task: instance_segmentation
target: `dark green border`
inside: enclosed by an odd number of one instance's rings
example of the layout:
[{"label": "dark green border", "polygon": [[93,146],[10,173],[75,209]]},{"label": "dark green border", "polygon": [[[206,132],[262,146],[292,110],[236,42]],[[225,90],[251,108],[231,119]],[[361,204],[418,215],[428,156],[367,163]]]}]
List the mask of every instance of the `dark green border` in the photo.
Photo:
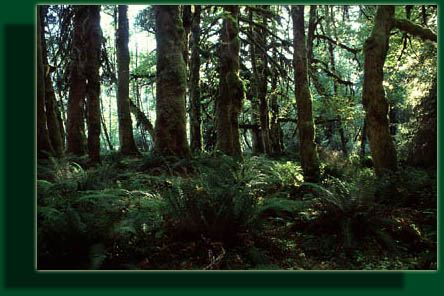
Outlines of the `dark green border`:
[{"label": "dark green border", "polygon": [[[290,294],[301,292],[305,295],[320,295],[324,293],[340,295],[417,295],[423,293],[437,294],[444,282],[443,272],[386,273],[370,272],[252,272],[87,272],[34,272],[34,180],[35,176],[34,143],[35,118],[34,111],[34,17],[36,1],[15,1],[0,4],[0,63],[2,70],[0,74],[1,105],[0,110],[0,187],[1,191],[0,234],[0,294],[53,294],[105,293],[109,295],[118,295],[130,293],[160,292],[194,294],[210,294],[244,293],[267,294],[271,293]],[[335,4],[342,1],[320,1]],[[192,1],[178,1],[184,3],[197,3]],[[127,1],[136,4],[144,1]],[[403,3],[394,0],[390,3]],[[235,1],[222,1],[227,3]],[[269,3],[275,1],[263,1]]]}]

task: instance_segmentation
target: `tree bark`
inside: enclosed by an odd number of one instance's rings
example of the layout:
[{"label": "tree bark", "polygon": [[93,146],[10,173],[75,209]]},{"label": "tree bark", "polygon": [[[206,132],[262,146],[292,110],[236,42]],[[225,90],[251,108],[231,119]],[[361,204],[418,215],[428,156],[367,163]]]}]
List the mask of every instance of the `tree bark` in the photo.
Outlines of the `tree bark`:
[{"label": "tree bark", "polygon": [[[253,8],[250,6],[249,13],[250,29],[249,27],[250,35],[247,37],[250,38],[250,56],[252,68],[253,76],[254,79],[250,79],[250,90],[251,94],[250,98],[251,104],[251,120],[253,124],[260,125],[260,102],[258,99],[258,87],[260,83],[257,71],[257,67],[256,62],[257,58],[256,53],[256,47],[255,45],[256,41],[252,39],[256,36],[254,29],[253,14]],[[264,153],[265,149],[264,150],[263,134],[259,128],[251,129],[252,135],[252,149],[254,154],[259,154]]]},{"label": "tree bark", "polygon": [[45,26],[46,6],[40,6],[40,23],[38,24],[40,27],[40,32],[42,55],[42,59],[44,68],[45,84],[45,102],[47,123],[47,127],[52,147],[54,151],[56,157],[62,157],[64,152],[64,145],[61,130],[62,127],[59,126],[57,103],[52,81],[50,67],[48,62],[47,51],[44,32]]},{"label": "tree bark", "polygon": [[130,60],[128,44],[129,42],[128,6],[126,5],[118,5],[118,28],[116,34],[117,64],[118,70],[117,85],[117,100],[119,127],[120,153],[127,156],[136,155],[134,156],[140,155],[135,143],[133,132],[132,119],[131,120],[129,97],[129,66]]},{"label": "tree bark", "polygon": [[364,71],[363,94],[363,104],[366,111],[366,119],[369,142],[376,175],[383,175],[389,171],[397,170],[397,160],[396,153],[389,130],[388,111],[388,106],[383,85],[384,74],[383,69],[385,60],[389,46],[389,42],[390,32],[393,26],[393,18],[395,9],[393,5],[386,5],[378,7],[374,25],[371,35],[365,42],[364,47]]},{"label": "tree bark", "polygon": [[[260,54],[260,62],[258,69],[258,84],[260,107],[260,117],[262,138],[266,154],[271,155],[270,133],[269,122],[269,111],[267,99],[267,76],[268,72],[267,59],[267,52]],[[267,23],[267,19],[265,15],[263,17],[263,28],[258,31],[259,42],[267,49],[266,43],[267,29],[266,31]],[[264,6],[264,9],[267,9],[267,6]]]},{"label": "tree bark", "polygon": [[[50,141],[49,135],[47,127],[47,123],[45,109],[45,87],[44,68],[42,56],[41,26],[39,24],[37,27],[37,95],[37,158],[48,158],[49,156],[54,154]],[[40,24],[40,12],[41,6],[37,6],[37,23]]]},{"label": "tree bark", "polygon": [[87,16],[87,9],[83,6],[74,6],[74,24],[72,46],[72,51],[70,69],[69,90],[69,94],[67,112],[67,152],[78,156],[82,156],[86,154],[87,150],[87,142],[85,134],[84,113],[84,108],[86,92],[86,80],[83,72],[86,65],[86,56],[85,56],[83,40],[85,35],[83,24],[86,20]]},{"label": "tree bark", "polygon": [[201,96],[200,87],[200,29],[201,7],[200,5],[194,5],[194,13],[192,19],[191,32],[191,50],[190,73],[190,144],[192,152],[202,152],[202,128],[201,111],[200,94]]},{"label": "tree bark", "polygon": [[242,82],[239,77],[239,57],[240,41],[238,35],[239,30],[238,23],[239,6],[224,6],[225,15],[221,32],[220,58],[219,73],[219,94],[216,100],[216,126],[217,136],[216,149],[221,151],[226,154],[240,158],[242,158],[242,152],[240,144],[238,124],[238,118],[244,97],[244,91]]},{"label": "tree bark", "polygon": [[183,54],[184,50],[184,36],[185,32],[181,21],[179,5],[160,5],[155,7],[156,21],[157,63],[156,111],[155,136],[155,149],[159,154],[187,158],[191,156],[191,152],[187,141],[186,128],[186,114],[185,105],[186,85],[187,81],[186,74],[186,67]]},{"label": "tree bark", "polygon": [[87,44],[86,48],[87,62],[85,70],[87,82],[87,96],[88,118],[88,147],[89,161],[92,165],[100,162],[100,140],[101,124],[100,101],[100,76],[99,71],[101,63],[101,45],[103,36],[100,24],[100,15],[101,5],[88,5],[87,7],[89,14],[86,36]]},{"label": "tree bark", "polygon": [[291,11],[293,22],[293,43],[294,51],[293,62],[295,82],[295,92],[298,114],[299,143],[301,159],[301,164],[304,174],[305,181],[318,182],[320,177],[319,158],[314,140],[315,136],[315,131],[312,112],[312,105],[311,96],[308,83],[307,54],[306,50],[304,26],[304,5],[293,6]]}]

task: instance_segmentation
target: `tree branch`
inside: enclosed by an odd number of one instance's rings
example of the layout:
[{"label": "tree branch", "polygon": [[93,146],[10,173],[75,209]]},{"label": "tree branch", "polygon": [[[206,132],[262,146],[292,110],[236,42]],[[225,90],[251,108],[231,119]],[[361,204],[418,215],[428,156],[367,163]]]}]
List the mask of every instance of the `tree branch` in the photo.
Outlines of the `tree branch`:
[{"label": "tree branch", "polygon": [[281,66],[274,58],[270,56],[264,48],[257,42],[254,39],[248,31],[241,29],[239,30],[243,32],[242,33],[246,34],[249,39],[248,40],[241,38],[240,39],[244,42],[248,43],[251,45],[255,45],[262,53],[266,55],[269,60],[278,68],[281,73],[281,75],[285,77],[294,83],[293,79],[287,75],[287,71],[281,67]]},{"label": "tree branch", "polygon": [[434,33],[429,29],[413,23],[410,21],[406,19],[398,19],[394,19],[393,27],[405,32],[409,33],[415,36],[420,38],[425,41],[426,40],[437,42],[437,35]]},{"label": "tree branch", "polygon": [[315,35],[312,37],[319,39],[323,39],[328,41],[333,44],[338,46],[354,54],[354,55],[358,54],[361,50],[362,49],[357,49],[349,47],[348,46],[338,42],[339,41],[334,40],[331,38],[325,35]]},{"label": "tree branch", "polygon": [[313,59],[311,60],[315,63],[318,63],[324,65],[324,67],[320,67],[318,68],[325,72],[327,76],[334,78],[338,83],[349,86],[353,86],[354,84],[353,82],[344,80],[342,79],[338,76],[327,69],[326,64],[326,63],[317,59]]}]

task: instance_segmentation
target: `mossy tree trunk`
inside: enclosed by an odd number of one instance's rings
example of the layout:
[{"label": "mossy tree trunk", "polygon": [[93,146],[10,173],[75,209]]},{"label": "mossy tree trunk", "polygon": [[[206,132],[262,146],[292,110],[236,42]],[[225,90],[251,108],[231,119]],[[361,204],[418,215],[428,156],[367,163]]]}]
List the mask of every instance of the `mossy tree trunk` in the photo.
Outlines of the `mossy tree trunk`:
[{"label": "mossy tree trunk", "polygon": [[[42,56],[41,26],[37,26],[37,39],[36,37],[37,45],[37,158],[48,158],[49,156],[54,154],[53,148],[52,148],[47,127],[47,122],[45,110],[45,89],[44,66]],[[41,7],[37,5],[37,23],[40,24],[40,11]]]},{"label": "mossy tree trunk", "polygon": [[244,93],[243,84],[239,77],[239,57],[240,41],[238,35],[239,31],[238,22],[239,6],[228,5],[224,7],[224,15],[223,24],[221,32],[221,42],[219,50],[220,63],[219,68],[219,93],[216,102],[216,126],[217,136],[216,149],[221,151],[226,154],[240,158],[242,158],[242,153],[239,136],[238,119],[244,97]]},{"label": "mossy tree trunk", "polygon": [[302,166],[305,180],[315,182],[319,181],[320,174],[319,161],[316,145],[314,141],[315,135],[315,129],[313,120],[311,96],[308,83],[307,55],[305,42],[304,19],[304,5],[293,6],[291,11],[293,22],[293,40],[294,54],[293,59],[295,87],[295,92],[298,114],[299,146]]},{"label": "mossy tree trunk", "polygon": [[[100,5],[82,5],[80,6],[74,6],[74,26],[70,80],[70,90],[68,103],[67,136],[68,143],[67,150],[68,153],[72,153],[79,156],[84,155],[88,150],[89,162],[93,164],[100,162],[100,133],[101,129],[100,108],[100,78],[99,71],[101,63],[100,57],[102,38],[102,31],[100,25]],[[87,110],[88,138],[86,141],[84,122],[84,110],[85,98],[87,98]]]},{"label": "mossy tree trunk", "polygon": [[117,64],[118,69],[117,82],[117,101],[119,125],[119,131],[120,153],[124,155],[140,155],[135,143],[131,116],[130,112],[129,91],[129,66],[130,60],[128,44],[129,42],[128,6],[126,5],[118,5],[118,28],[116,34]]},{"label": "mossy tree trunk", "polygon": [[100,162],[100,134],[101,130],[100,101],[100,78],[99,71],[101,64],[100,56],[101,52],[101,47],[103,35],[100,25],[100,15],[101,5],[87,5],[89,15],[86,34],[87,46],[86,45],[87,65],[85,69],[87,82],[87,96],[88,118],[88,146],[89,162],[93,164]]},{"label": "mossy tree trunk", "polygon": [[155,149],[159,154],[168,155],[184,158],[190,157],[191,153],[187,140],[186,131],[186,114],[185,105],[186,85],[187,81],[186,76],[186,66],[184,60],[184,37],[185,31],[182,24],[179,6],[175,5],[161,5],[155,6],[156,22],[157,64],[156,102],[155,145]]},{"label": "mossy tree trunk", "polygon": [[43,67],[44,71],[45,89],[45,102],[47,125],[50,141],[56,157],[62,157],[64,152],[64,143],[62,135],[63,126],[59,126],[60,121],[57,119],[60,115],[58,111],[56,98],[51,77],[51,68],[48,61],[47,53],[47,49],[45,39],[44,31],[45,27],[45,18],[47,11],[47,6],[39,6],[40,22],[38,25],[40,26],[40,34],[42,57]]},{"label": "mossy tree trunk", "polygon": [[190,145],[193,152],[202,152],[202,124],[201,113],[200,90],[200,29],[201,9],[201,5],[194,5],[194,13],[192,17],[191,34],[191,50],[190,73]]},{"label": "mossy tree trunk", "polygon": [[70,153],[79,156],[85,155],[87,151],[87,143],[85,134],[84,115],[84,108],[86,92],[86,82],[84,74],[84,69],[86,62],[86,56],[84,50],[84,29],[83,24],[86,20],[87,16],[87,11],[84,6],[74,6],[73,36],[70,68],[69,89],[69,94],[67,112],[67,125],[66,129],[67,133],[67,153]]},{"label": "mossy tree trunk", "polygon": [[[254,44],[255,40],[250,40],[250,45],[249,50],[252,68],[253,76],[254,79],[251,79],[250,84],[250,92],[251,96],[249,95],[251,103],[251,120],[253,124],[259,127],[251,129],[252,135],[252,150],[254,154],[260,154],[265,152],[264,145],[261,129],[259,128],[261,124],[260,121],[260,102],[258,96],[259,91],[258,88],[259,83],[258,78],[256,60],[257,58],[255,45]],[[249,19],[250,23],[249,34],[250,32],[249,38],[255,38],[255,30],[253,22],[253,7],[249,7]]]},{"label": "mossy tree trunk", "polygon": [[390,32],[393,26],[394,16],[395,9],[393,5],[384,5],[378,7],[374,25],[371,35],[365,42],[364,47],[364,71],[363,94],[363,104],[366,111],[366,120],[368,137],[376,175],[382,175],[388,171],[397,169],[397,160],[396,153],[390,133],[389,129],[388,110],[388,106],[383,85],[384,74],[383,69],[385,60],[389,46],[389,42]]},{"label": "mossy tree trunk", "polygon": [[[258,75],[258,94],[260,105],[260,121],[262,137],[264,148],[266,154],[271,155],[270,131],[269,122],[269,109],[267,99],[267,87],[268,65],[268,59],[266,54],[262,52],[260,56],[260,62],[258,65],[257,73]],[[259,43],[265,48],[267,48],[267,18],[265,12],[262,18],[262,24],[263,28],[257,29],[258,44]],[[265,11],[269,10],[269,5],[264,5],[260,7]]]}]

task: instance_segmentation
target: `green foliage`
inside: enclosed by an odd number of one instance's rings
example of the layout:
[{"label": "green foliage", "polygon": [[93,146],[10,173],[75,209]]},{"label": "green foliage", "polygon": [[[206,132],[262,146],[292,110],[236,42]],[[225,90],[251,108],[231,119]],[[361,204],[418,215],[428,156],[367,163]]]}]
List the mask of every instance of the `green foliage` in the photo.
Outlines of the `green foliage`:
[{"label": "green foliage", "polygon": [[338,235],[339,242],[347,250],[357,246],[357,244],[370,237],[375,237],[385,248],[394,248],[396,243],[389,233],[390,225],[396,225],[396,221],[382,216],[377,212],[377,204],[373,201],[374,194],[373,184],[365,183],[369,180],[356,180],[356,183],[348,183],[333,177],[324,181],[322,185],[311,183],[303,184],[313,189],[317,196],[313,201],[313,208],[318,215],[317,220],[322,224],[330,225],[325,230],[332,231]]},{"label": "green foliage", "polygon": [[[56,183],[41,180],[37,181],[38,204],[37,209],[39,264],[39,269],[56,268],[61,265],[65,268],[90,268],[95,269],[106,263],[109,255],[119,253],[121,257],[128,256],[133,256],[139,252],[145,252],[149,246],[148,242],[156,240],[156,236],[161,229],[163,221],[164,203],[157,194],[147,191],[116,189],[110,188],[102,190],[96,189],[106,187],[114,182],[112,175],[102,172],[111,169],[104,165],[84,171],[81,179],[67,180]],[[83,186],[94,184],[95,190],[87,190],[83,191],[78,189],[80,181]]]},{"label": "green foliage", "polygon": [[[208,158],[203,161],[204,166],[200,168],[199,173],[195,178],[191,179],[178,178],[172,182],[172,187],[164,196],[169,208],[168,216],[171,221],[171,227],[175,228],[177,232],[183,235],[199,236],[200,235],[229,242],[233,240],[238,233],[259,229],[263,213],[267,211],[280,212],[284,211],[293,212],[298,209],[299,204],[293,201],[279,198],[265,198],[261,196],[265,191],[263,187],[269,186],[266,179],[270,176],[264,174],[266,170],[270,171],[270,166],[264,165],[264,161],[259,161],[259,158],[251,158],[241,164],[235,161],[230,157],[221,155],[217,157]],[[279,174],[271,177],[278,178]]]}]

